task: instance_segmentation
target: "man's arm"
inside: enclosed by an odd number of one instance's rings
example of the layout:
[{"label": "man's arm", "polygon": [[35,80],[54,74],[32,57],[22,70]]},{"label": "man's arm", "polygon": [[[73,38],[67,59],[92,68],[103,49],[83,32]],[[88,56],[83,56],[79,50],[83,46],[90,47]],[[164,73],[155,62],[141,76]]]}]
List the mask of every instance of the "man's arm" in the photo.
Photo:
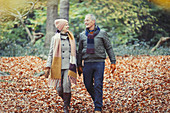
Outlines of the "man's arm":
[{"label": "man's arm", "polygon": [[77,60],[77,64],[78,66],[82,66],[82,53],[83,45],[81,37],[81,33],[80,35],[79,40],[78,53],[77,57],[78,56]]},{"label": "man's arm", "polygon": [[106,32],[105,31],[104,38],[104,46],[108,55],[111,62],[110,69],[111,69],[111,73],[114,73],[114,71],[116,68],[116,60],[114,52],[110,41],[108,36]]},{"label": "man's arm", "polygon": [[78,53],[77,58],[78,72],[79,76],[81,76],[82,71],[83,73],[82,66],[82,54],[83,44],[81,38],[81,33],[79,39]]},{"label": "man's arm", "polygon": [[112,45],[111,46],[111,42],[106,32],[104,34],[104,46],[108,55],[111,62],[111,64],[116,64],[116,60],[115,56]]}]

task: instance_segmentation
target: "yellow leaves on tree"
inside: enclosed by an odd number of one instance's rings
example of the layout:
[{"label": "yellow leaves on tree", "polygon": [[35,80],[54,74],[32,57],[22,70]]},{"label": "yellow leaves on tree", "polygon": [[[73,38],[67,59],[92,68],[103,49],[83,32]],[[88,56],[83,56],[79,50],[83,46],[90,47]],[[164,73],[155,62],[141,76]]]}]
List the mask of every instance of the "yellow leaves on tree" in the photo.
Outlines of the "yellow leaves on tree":
[{"label": "yellow leaves on tree", "polygon": [[169,9],[170,11],[170,0],[149,0],[149,1],[154,3],[159,6],[165,9]]},{"label": "yellow leaves on tree", "polygon": [[14,0],[16,1],[10,0],[0,0],[0,4],[1,4],[0,10],[5,10],[3,9],[8,10],[14,9],[12,10],[16,9],[17,10],[18,8],[22,8],[26,7],[24,6],[27,1],[25,0]]}]

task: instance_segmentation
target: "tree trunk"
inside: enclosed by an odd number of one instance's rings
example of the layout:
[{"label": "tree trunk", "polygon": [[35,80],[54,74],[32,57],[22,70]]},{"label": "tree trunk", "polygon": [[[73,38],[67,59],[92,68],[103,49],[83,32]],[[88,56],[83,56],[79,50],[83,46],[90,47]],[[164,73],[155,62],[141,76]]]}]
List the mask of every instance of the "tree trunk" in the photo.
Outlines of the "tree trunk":
[{"label": "tree trunk", "polygon": [[69,21],[69,0],[60,0],[60,17],[61,19],[65,19]]},{"label": "tree trunk", "polygon": [[59,0],[47,0],[47,15],[46,28],[46,32],[45,45],[44,46],[48,48],[50,45],[51,39],[54,34],[55,34],[56,30],[55,26],[54,25],[55,18],[56,20],[58,17],[58,4]]}]

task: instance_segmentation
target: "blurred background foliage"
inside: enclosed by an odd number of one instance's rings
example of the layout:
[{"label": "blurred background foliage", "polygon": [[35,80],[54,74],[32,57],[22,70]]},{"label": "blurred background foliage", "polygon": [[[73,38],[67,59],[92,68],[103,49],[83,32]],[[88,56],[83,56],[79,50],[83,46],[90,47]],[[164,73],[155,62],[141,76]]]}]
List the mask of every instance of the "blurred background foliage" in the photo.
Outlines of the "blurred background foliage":
[{"label": "blurred background foliage", "polygon": [[[167,41],[160,46],[156,51],[150,52],[151,48],[158,42],[161,37],[170,37],[170,9],[166,8],[159,7],[149,0],[94,0],[70,0],[69,21],[70,29],[74,34],[78,45],[79,37],[79,33],[85,29],[84,23],[84,19],[86,14],[91,13],[95,15],[97,19],[97,24],[100,28],[104,29],[108,32],[111,41],[113,45],[114,49],[116,55],[138,55],[142,54],[149,55],[170,55],[169,44],[170,41]],[[33,45],[30,44],[30,39],[20,20],[12,14],[16,14],[16,10],[22,13],[29,11],[30,5],[22,1],[18,0],[20,2],[11,2],[10,8],[6,7],[3,3],[9,2],[11,0],[1,0],[0,17],[0,56],[19,56],[28,55],[47,56],[49,48],[44,47],[45,36],[39,40]],[[30,11],[28,15],[22,17],[26,26],[31,32],[33,28],[36,32],[40,32],[46,35],[46,17],[47,13],[46,0],[39,0],[35,5],[33,10]],[[27,2],[34,2],[37,0],[24,0]],[[3,11],[7,8],[8,10]]]}]

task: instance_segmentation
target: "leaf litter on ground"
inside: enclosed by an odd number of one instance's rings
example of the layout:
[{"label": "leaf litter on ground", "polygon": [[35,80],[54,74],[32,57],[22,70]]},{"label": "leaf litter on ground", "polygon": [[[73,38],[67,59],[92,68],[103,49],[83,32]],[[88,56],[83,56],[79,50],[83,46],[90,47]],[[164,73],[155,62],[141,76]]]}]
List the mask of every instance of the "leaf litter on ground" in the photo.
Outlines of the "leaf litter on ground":
[{"label": "leaf litter on ground", "polygon": [[[170,56],[149,56],[145,55],[141,56],[116,56],[117,62],[115,71],[112,75],[111,71],[108,57],[105,62],[105,70],[103,86],[103,113],[126,112],[170,112],[170,107],[169,103],[170,91]],[[48,113],[51,112],[55,112],[60,113],[63,108],[63,103],[62,99],[58,96],[57,91],[53,89],[48,87],[48,80],[43,76],[34,76],[37,75],[42,75],[45,67],[46,61],[38,57],[32,56],[26,56],[22,57],[0,57],[0,71],[11,74],[8,76],[0,76],[0,112],[44,112]],[[76,85],[72,84],[72,91],[71,106],[70,111],[74,113],[94,112],[94,106],[92,100],[85,87],[83,81],[83,76],[81,75],[77,80],[78,84]]]}]

